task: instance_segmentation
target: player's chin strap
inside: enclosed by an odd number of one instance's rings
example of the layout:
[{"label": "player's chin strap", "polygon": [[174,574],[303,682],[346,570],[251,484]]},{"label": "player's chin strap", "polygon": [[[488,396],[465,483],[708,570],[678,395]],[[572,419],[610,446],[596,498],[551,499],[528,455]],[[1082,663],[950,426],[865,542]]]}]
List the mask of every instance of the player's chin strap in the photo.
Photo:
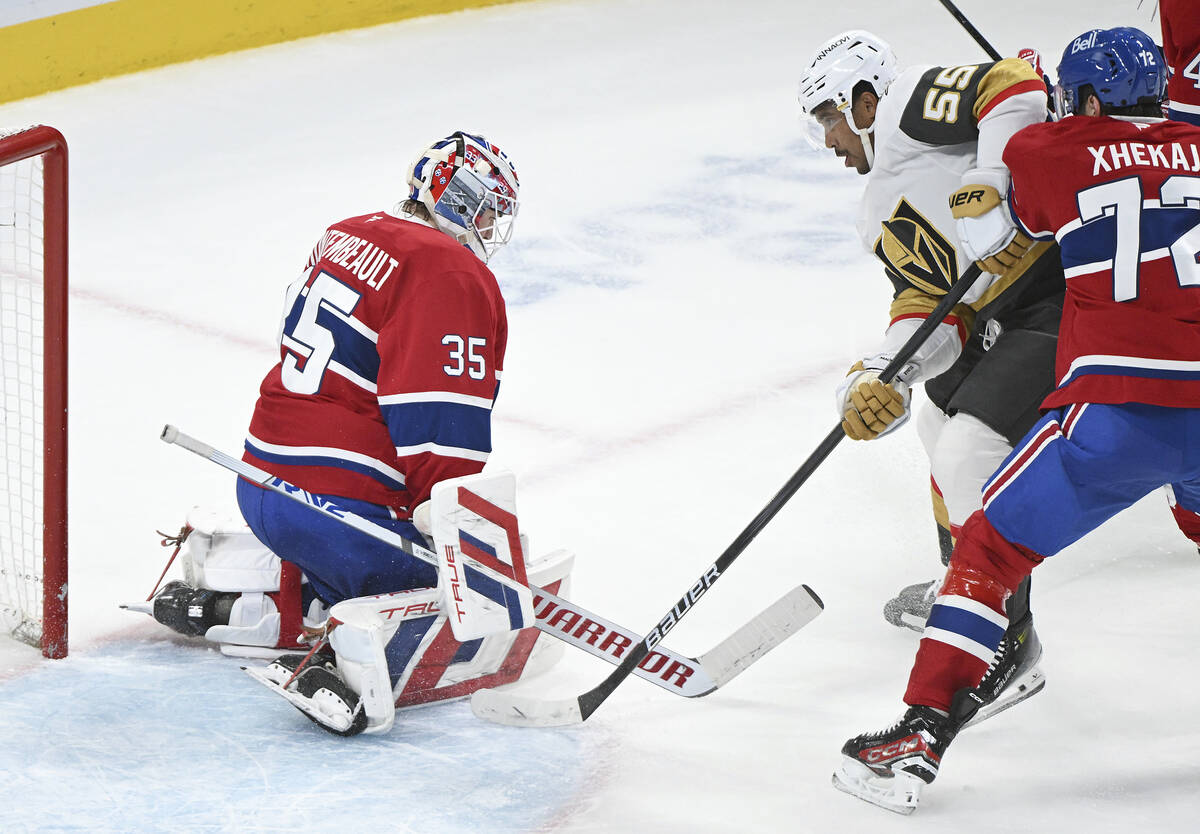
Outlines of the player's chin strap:
[{"label": "player's chin strap", "polygon": [[852,108],[847,108],[844,114],[847,122],[851,130],[860,138],[863,148],[868,170],[872,169],[874,162],[873,135],[875,123],[874,118],[868,127],[860,130],[855,123],[852,112]]}]

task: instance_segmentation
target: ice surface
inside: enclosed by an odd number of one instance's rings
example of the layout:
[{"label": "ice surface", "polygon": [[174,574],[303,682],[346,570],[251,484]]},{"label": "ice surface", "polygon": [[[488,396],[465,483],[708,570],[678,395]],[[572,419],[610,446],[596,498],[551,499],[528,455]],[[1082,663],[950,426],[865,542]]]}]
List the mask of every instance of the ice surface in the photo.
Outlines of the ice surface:
[{"label": "ice surface", "polygon": [[[1049,685],[1031,701],[961,736],[910,822],[836,792],[829,781],[843,739],[894,719],[917,639],[883,623],[882,603],[901,587],[939,573],[923,455],[913,429],[874,444],[842,444],[667,641],[688,655],[706,650],[793,584],[809,583],[828,606],[820,618],[717,694],[693,703],[631,679],[581,728],[540,732],[483,725],[461,703],[404,713],[386,738],[330,739],[216,653],[186,644],[116,604],[145,597],[167,556],[155,531],[175,532],[194,503],[232,510],[232,485],[226,472],[158,442],[165,422],[232,453],[238,451],[260,379],[270,365],[282,294],[328,222],[395,203],[411,156],[429,141],[456,129],[484,131],[513,158],[524,186],[515,242],[493,262],[510,303],[510,346],[496,419],[494,461],[517,471],[521,516],[538,552],[565,545],[578,553],[574,596],[588,608],[635,629],[648,629],[757,513],[833,425],[832,390],[850,362],[873,345],[886,322],[889,286],[852,236],[860,179],[801,140],[794,85],[807,53],[838,30],[864,26],[891,40],[903,63],[978,61],[983,53],[937,4],[771,0],[548,0],[342,33],[148,72],[0,106],[0,124],[53,123],[71,142],[71,658],[50,664],[19,644],[0,647],[0,830],[245,830],[849,832],[920,825],[923,832],[1191,830],[1200,808],[1194,661],[1200,558],[1175,529],[1158,494],[1038,569],[1033,596]],[[1131,24],[1157,31],[1149,3],[1033,2],[959,4],[1003,52],[1037,46],[1052,66],[1061,46],[1085,28]],[[610,668],[575,651],[529,691],[560,697],[594,686]]]},{"label": "ice surface", "polygon": [[564,797],[579,793],[585,772],[574,766],[596,740],[576,731],[533,730],[514,738],[511,731],[475,720],[465,702],[400,713],[395,733],[357,738],[353,748],[303,719],[269,691],[252,683],[235,662],[215,651],[175,644],[156,632],[145,640],[123,640],[9,680],[0,690],[7,752],[22,752],[21,761],[5,768],[5,789],[20,801],[0,807],[0,829],[130,831],[226,829],[232,831],[298,831],[327,829],[333,820],[353,820],[352,830],[473,832],[535,829],[558,813]]}]

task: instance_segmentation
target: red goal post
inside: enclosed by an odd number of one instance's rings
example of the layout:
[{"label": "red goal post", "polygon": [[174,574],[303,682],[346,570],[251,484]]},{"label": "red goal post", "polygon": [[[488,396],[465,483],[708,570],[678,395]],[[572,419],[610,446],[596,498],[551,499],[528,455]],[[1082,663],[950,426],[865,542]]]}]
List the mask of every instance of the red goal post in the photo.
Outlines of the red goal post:
[{"label": "red goal post", "polygon": [[10,634],[39,646],[46,657],[59,658],[67,655],[67,370],[68,158],[66,140],[57,129],[41,125],[15,130],[0,130],[0,347],[1,441],[0,510],[8,513],[0,522],[0,610]]}]

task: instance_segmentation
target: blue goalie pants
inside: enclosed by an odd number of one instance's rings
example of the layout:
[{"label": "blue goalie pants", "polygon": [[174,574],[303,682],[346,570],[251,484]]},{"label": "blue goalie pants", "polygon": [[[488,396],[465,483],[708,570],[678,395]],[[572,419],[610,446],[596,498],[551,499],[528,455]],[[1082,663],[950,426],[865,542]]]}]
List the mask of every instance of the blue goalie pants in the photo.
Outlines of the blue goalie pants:
[{"label": "blue goalie pants", "polygon": [[[300,567],[318,597],[328,605],[357,597],[437,585],[437,573],[435,568],[389,545],[285,496],[239,478],[237,486],[237,498],[242,515],[257,538],[279,557]],[[410,521],[395,519],[388,508],[362,501],[333,496],[320,496],[328,501],[424,547],[427,543]]]}]

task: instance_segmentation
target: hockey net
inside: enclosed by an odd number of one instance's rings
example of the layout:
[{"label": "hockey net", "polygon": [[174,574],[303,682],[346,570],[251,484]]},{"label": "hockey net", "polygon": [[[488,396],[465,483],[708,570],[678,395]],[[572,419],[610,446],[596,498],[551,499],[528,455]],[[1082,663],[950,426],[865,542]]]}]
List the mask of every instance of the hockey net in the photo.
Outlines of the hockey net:
[{"label": "hockey net", "polygon": [[64,657],[67,651],[66,446],[67,148],[61,133],[50,127],[36,126],[14,130],[0,129],[0,421],[0,513],[0,632],[41,648],[46,657]]}]

